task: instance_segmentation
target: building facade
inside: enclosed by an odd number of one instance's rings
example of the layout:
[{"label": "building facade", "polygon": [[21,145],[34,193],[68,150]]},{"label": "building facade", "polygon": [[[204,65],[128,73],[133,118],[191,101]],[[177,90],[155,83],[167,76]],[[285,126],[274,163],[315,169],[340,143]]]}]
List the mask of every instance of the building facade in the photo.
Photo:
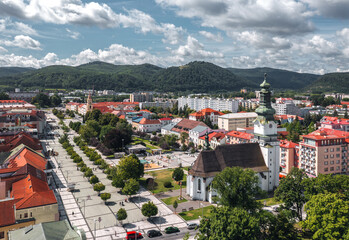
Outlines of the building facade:
[{"label": "building facade", "polygon": [[237,130],[237,128],[246,128],[250,127],[254,125],[254,121],[257,117],[257,114],[254,112],[247,112],[245,113],[232,113],[223,115],[218,117],[218,127],[219,129],[223,129],[227,131]]},{"label": "building facade", "polygon": [[178,98],[178,109],[182,108],[182,109],[186,106],[191,109],[197,111],[199,111],[206,108],[210,108],[217,111],[229,111],[235,114],[238,110],[238,101],[231,99],[209,98],[202,98],[194,97],[196,98],[186,97],[180,97],[182,98]]}]

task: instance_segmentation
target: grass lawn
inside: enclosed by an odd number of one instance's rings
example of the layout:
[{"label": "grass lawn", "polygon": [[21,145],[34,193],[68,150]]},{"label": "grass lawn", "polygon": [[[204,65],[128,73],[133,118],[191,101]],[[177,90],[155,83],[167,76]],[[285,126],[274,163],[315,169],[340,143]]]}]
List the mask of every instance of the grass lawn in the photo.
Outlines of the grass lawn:
[{"label": "grass lawn", "polygon": [[[192,211],[182,212],[178,214],[183,218],[183,219],[187,221],[197,219],[200,217],[198,216],[202,216],[202,208],[198,208],[200,209],[190,210]],[[204,216],[209,216],[211,212],[212,206],[206,206],[208,207],[204,207]]]},{"label": "grass lawn", "polygon": [[[152,188],[153,186],[146,186],[145,179],[141,179],[141,183],[150,191],[154,193],[166,192],[170,190],[173,190],[180,189],[180,185],[175,181],[172,178],[172,174],[174,170],[175,169],[165,169],[163,170],[147,172],[147,174],[151,175],[155,177],[156,177],[154,187],[154,191]],[[186,193],[185,192],[186,184],[186,175],[185,173],[182,183],[182,194]],[[165,188],[163,184],[167,181],[169,181],[173,184],[171,188]]]},{"label": "grass lawn", "polygon": [[179,196],[175,196],[173,197],[165,198],[161,199],[165,204],[170,205],[172,206],[175,201],[177,200],[177,203],[187,202],[187,200],[183,198],[184,199],[178,200]]},{"label": "grass lawn", "polygon": [[141,142],[145,143],[146,147],[150,149],[159,149],[159,147],[152,145],[149,140],[145,140],[137,137],[133,137],[133,141],[137,142]]},{"label": "grass lawn", "polygon": [[279,201],[278,201],[274,198],[268,198],[264,199],[261,199],[257,201],[263,204],[264,204],[265,200],[266,202],[266,206],[270,206],[278,204],[280,204],[283,202]]}]

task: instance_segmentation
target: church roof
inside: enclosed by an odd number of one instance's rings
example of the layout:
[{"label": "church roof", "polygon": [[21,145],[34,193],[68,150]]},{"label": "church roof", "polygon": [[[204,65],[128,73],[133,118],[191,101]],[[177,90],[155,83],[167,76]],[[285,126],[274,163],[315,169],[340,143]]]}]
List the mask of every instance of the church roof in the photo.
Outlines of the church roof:
[{"label": "church roof", "polygon": [[265,164],[263,156],[260,147],[258,143],[247,143],[243,144],[220,145],[214,150],[205,150],[200,153],[189,172],[189,174],[193,176],[206,177],[213,177],[227,167],[236,167],[249,168],[257,172],[265,172],[269,170]]}]

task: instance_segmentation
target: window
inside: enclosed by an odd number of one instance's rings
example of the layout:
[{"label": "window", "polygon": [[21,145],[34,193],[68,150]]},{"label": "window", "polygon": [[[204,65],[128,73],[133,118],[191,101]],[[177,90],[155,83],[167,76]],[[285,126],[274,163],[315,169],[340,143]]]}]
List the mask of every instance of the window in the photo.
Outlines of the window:
[{"label": "window", "polygon": [[334,148],[330,148],[330,152],[334,152]]},{"label": "window", "polygon": [[324,168],[324,171],[327,172],[328,170],[328,168]]},{"label": "window", "polygon": [[198,179],[198,191],[201,191],[201,179]]},{"label": "window", "polygon": [[336,154],[336,157],[339,158],[340,156],[340,154]]},{"label": "window", "polygon": [[340,167],[338,166],[337,165],[336,170],[340,170]]},{"label": "window", "polygon": [[340,162],[340,160],[338,160],[337,159],[336,164],[339,164]]},{"label": "window", "polygon": [[0,231],[0,239],[1,239],[5,238],[5,234],[3,230],[1,233]]},{"label": "window", "polygon": [[24,213],[24,218],[28,218],[28,213]]},{"label": "window", "polygon": [[30,212],[30,217],[32,217],[32,212]]},{"label": "window", "polygon": [[330,171],[334,171],[334,167],[332,167],[331,166]]},{"label": "window", "polygon": [[21,219],[22,218],[22,214],[21,213],[19,218]]},{"label": "window", "polygon": [[334,163],[334,161],[330,161],[330,164],[333,165]]},{"label": "window", "polygon": [[334,158],[334,154],[332,154],[331,153],[330,158]]},{"label": "window", "polygon": [[328,159],[328,155],[325,155],[324,158],[327,159]]},{"label": "window", "polygon": [[326,161],[325,160],[324,165],[328,165],[328,161]]},{"label": "window", "polygon": [[324,152],[328,152],[328,148],[327,147],[324,151]]},{"label": "window", "polygon": [[340,148],[337,148],[336,151],[340,151]]}]

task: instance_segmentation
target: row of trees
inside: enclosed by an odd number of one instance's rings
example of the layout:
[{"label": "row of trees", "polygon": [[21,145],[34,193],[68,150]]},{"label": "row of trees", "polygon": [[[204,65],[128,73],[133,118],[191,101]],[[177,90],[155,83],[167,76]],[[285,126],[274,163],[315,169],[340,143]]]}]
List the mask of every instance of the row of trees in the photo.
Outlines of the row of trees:
[{"label": "row of trees", "polygon": [[32,100],[31,103],[43,108],[44,107],[55,107],[59,106],[62,102],[60,97],[57,94],[53,95],[50,97],[46,94],[42,93],[38,93]]}]

